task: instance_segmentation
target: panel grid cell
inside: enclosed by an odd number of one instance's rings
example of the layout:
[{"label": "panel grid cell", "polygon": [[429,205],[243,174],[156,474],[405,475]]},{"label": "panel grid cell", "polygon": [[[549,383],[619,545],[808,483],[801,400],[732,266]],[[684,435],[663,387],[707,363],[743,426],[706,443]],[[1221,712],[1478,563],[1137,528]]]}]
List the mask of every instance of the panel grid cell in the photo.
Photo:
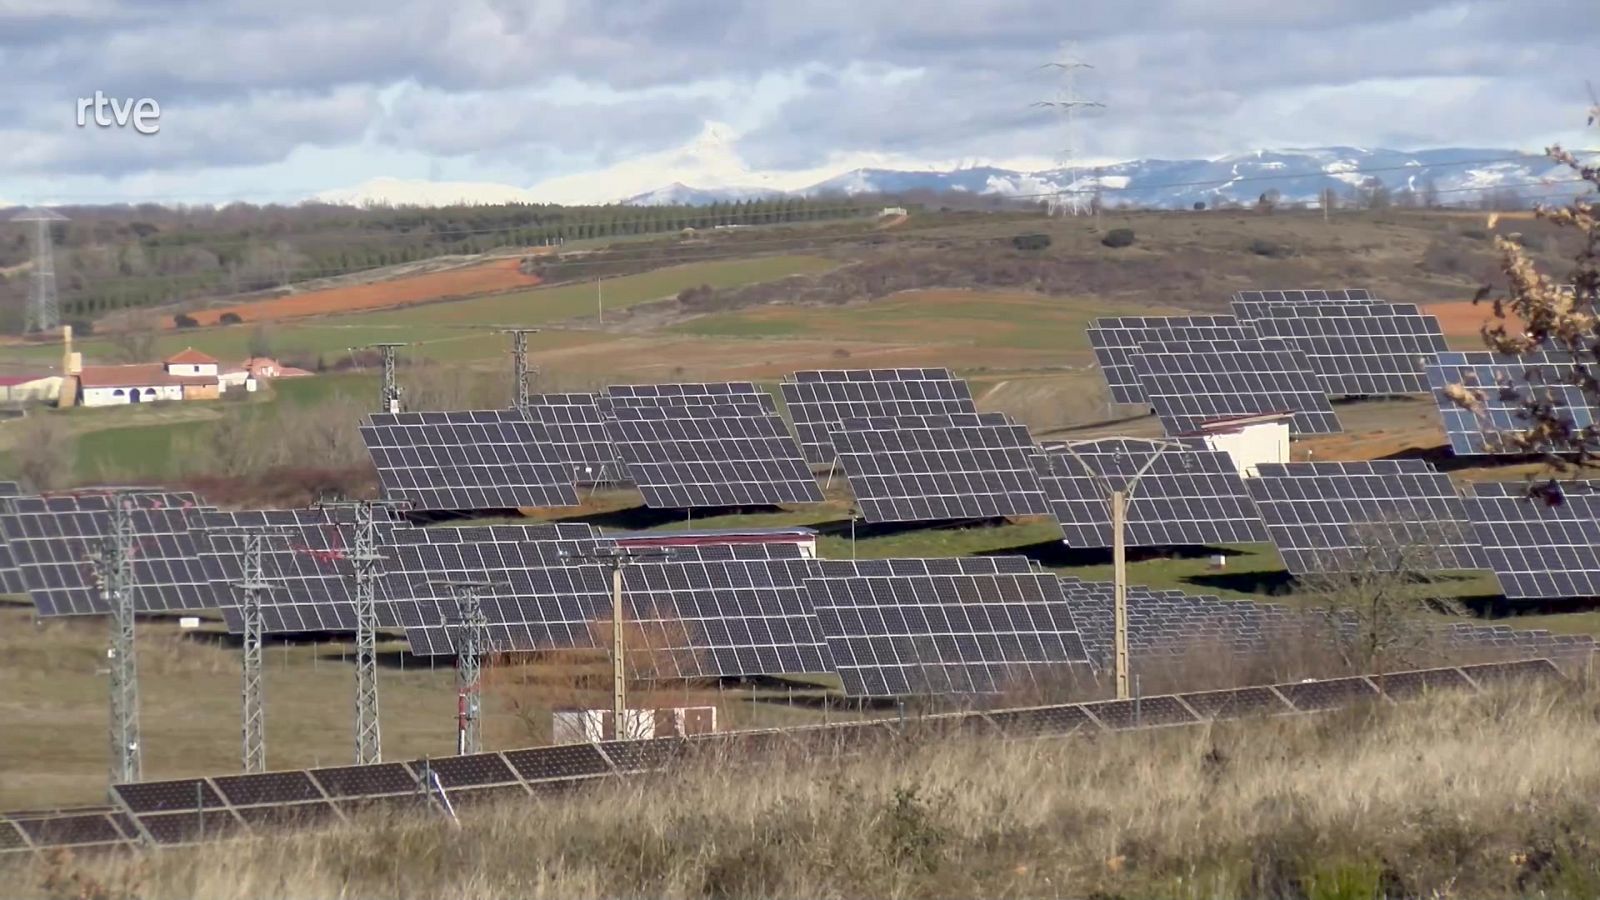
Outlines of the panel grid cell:
[{"label": "panel grid cell", "polygon": [[756,403],[708,405],[621,406],[614,409],[606,425],[620,460],[650,508],[730,507],[823,502],[822,492],[795,442],[776,413]]},{"label": "panel grid cell", "polygon": [[[1589,433],[1600,419],[1595,400],[1581,387],[1586,372],[1592,378],[1594,363],[1589,357],[1558,351],[1546,351],[1514,356],[1479,351],[1438,353],[1437,362],[1426,368],[1427,379],[1455,455],[1514,455],[1600,449],[1600,442]],[[1534,440],[1524,437],[1537,424],[1533,412],[1537,408],[1543,415],[1565,424],[1570,433],[1566,440]],[[1462,395],[1468,404],[1460,403],[1453,395]]]},{"label": "panel grid cell", "polygon": [[1477,539],[1481,542],[1488,567],[1494,571],[1502,591],[1508,599],[1552,599],[1600,596],[1600,498],[1600,481],[1574,481],[1561,484],[1558,490],[1533,490],[1531,485],[1520,483],[1478,483],[1463,502]]},{"label": "panel grid cell", "polygon": [[968,384],[943,368],[900,368],[896,369],[831,370],[799,371],[779,386],[806,460],[813,464],[830,464],[836,456],[831,436],[845,419],[910,415],[977,414]]},{"label": "panel grid cell", "polygon": [[1070,449],[1048,446],[1037,458],[1039,477],[1069,547],[1112,547],[1109,489],[1126,491],[1134,476],[1139,476],[1137,487],[1125,508],[1127,541],[1130,546],[1160,546],[1253,543],[1269,540],[1261,518],[1229,454],[1207,448],[1200,442],[1188,442],[1181,448],[1168,448],[1143,440],[1114,438],[1073,443]]},{"label": "panel grid cell", "polygon": [[386,499],[404,502],[417,510],[464,511],[575,506],[579,503],[570,466],[553,450],[546,427],[515,410],[468,411],[373,414],[359,429],[377,471],[380,487]]},{"label": "panel grid cell", "polygon": [[1027,428],[998,413],[847,419],[831,437],[863,518],[868,522],[933,521],[1050,514],[1050,510],[1033,461],[1036,450]]},{"label": "panel grid cell", "polygon": [[1327,393],[1337,395],[1397,395],[1430,393],[1424,368],[1448,348],[1436,316],[1423,315],[1415,305],[1367,302],[1351,303],[1269,304],[1249,321],[1264,340],[1279,340],[1303,356]]},{"label": "panel grid cell", "polygon": [[1218,338],[1249,340],[1259,335],[1230,315],[1196,315],[1192,316],[1140,316],[1106,317],[1095,319],[1087,329],[1089,343],[1110,389],[1113,401],[1119,403],[1141,403],[1145,400],[1131,358],[1138,353],[1142,343],[1153,341],[1184,341]]},{"label": "panel grid cell", "polygon": [[1442,571],[1487,568],[1485,557],[1452,480],[1424,460],[1377,460],[1349,462],[1262,463],[1247,485],[1289,572],[1297,575],[1321,572],[1346,572],[1399,567],[1412,571]]},{"label": "panel grid cell", "polygon": [[585,485],[617,483],[625,480],[625,473],[617,461],[607,433],[598,395],[591,393],[552,394],[532,394],[525,411],[528,417],[544,426],[550,454],[567,466],[575,483]]}]

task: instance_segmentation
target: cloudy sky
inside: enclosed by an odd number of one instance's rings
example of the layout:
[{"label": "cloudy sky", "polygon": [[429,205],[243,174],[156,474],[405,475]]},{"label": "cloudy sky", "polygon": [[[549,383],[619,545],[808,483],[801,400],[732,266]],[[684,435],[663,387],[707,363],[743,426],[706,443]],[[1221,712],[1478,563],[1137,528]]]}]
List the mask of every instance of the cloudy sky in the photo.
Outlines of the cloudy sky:
[{"label": "cloudy sky", "polygon": [[[1079,79],[1081,94],[1108,104],[1085,119],[1077,140],[1084,159],[1214,156],[1266,147],[1345,145],[1409,149],[1436,145],[1537,150],[1551,140],[1584,147],[1600,141],[1582,132],[1586,78],[1600,82],[1600,19],[1591,0],[1429,2],[1423,0],[457,0],[0,0],[0,202],[293,200],[374,180],[508,184],[539,200],[611,200],[670,183],[799,187],[859,165],[923,168],[987,163],[1027,169],[1054,165],[1064,144],[1057,120],[1029,104],[1056,94],[1056,77],[1038,66],[1059,56],[1066,41],[1095,68]],[[154,98],[162,106],[159,134],[76,126],[76,101],[99,91],[116,98]]]}]

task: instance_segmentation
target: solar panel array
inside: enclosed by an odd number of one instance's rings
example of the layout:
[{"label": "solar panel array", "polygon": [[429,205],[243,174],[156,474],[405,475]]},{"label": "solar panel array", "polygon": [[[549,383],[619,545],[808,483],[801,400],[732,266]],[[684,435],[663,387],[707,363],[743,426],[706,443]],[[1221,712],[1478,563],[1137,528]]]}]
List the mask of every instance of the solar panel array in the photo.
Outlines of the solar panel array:
[{"label": "solar panel array", "polygon": [[1372,302],[1340,303],[1266,303],[1257,316],[1239,308],[1235,311],[1259,333],[1263,340],[1279,340],[1303,356],[1327,393],[1337,395],[1388,395],[1428,393],[1425,366],[1448,347],[1436,316],[1423,315],[1416,305]]},{"label": "solar panel array", "polygon": [[571,791],[615,777],[658,772],[707,759],[754,759],[793,747],[809,755],[874,753],[910,730],[927,728],[936,733],[982,734],[1011,741],[1077,734],[1102,734],[1255,716],[1321,712],[1358,702],[1401,702],[1438,690],[1474,690],[1515,679],[1558,680],[1561,673],[1547,661],[1536,659],[1139,698],[1135,701],[1109,701],[935,714],[902,721],[874,720],[691,736],[538,747],[457,757],[126,784],[113,787],[114,806],[0,814],[0,854],[33,852],[56,847],[129,848],[144,844],[179,845],[340,821],[377,809],[428,811],[438,800],[423,784],[438,784],[453,809],[464,810],[483,802],[534,799]]},{"label": "solar panel array", "polygon": [[[668,559],[625,568],[623,591],[629,625],[630,663],[635,671],[665,678],[824,673],[832,670],[803,587],[810,564],[796,544],[776,543],[681,546],[670,548]],[[596,538],[587,525],[532,525],[397,530],[385,553],[393,560],[384,587],[389,597],[409,597],[418,603],[417,621],[406,625],[413,652],[425,655],[453,653],[457,617],[447,588],[428,584],[433,579],[487,580],[493,584],[481,597],[491,645],[501,651],[596,649],[607,645],[613,592],[610,571],[598,564],[573,564],[561,555],[592,547]]]},{"label": "solar panel array", "polygon": [[1268,538],[1260,516],[1229,455],[1193,441],[1183,449],[1161,449],[1150,441],[1115,438],[1073,444],[1071,452],[1047,447],[1037,458],[1039,479],[1069,547],[1112,547],[1109,490],[1126,490],[1133,477],[1142,473],[1132,498],[1125,506],[1126,540],[1129,546],[1163,546],[1265,542]]},{"label": "solar panel array", "polygon": [[378,472],[379,484],[386,499],[404,502],[417,510],[478,510],[574,506],[578,504],[572,471],[550,447],[546,426],[529,420],[518,410],[478,410],[468,411],[373,414],[359,430]]},{"label": "solar panel array", "polygon": [[950,693],[973,694],[999,693],[1053,678],[1071,679],[1071,666],[1088,661],[1055,576],[1034,570],[1027,558],[978,558],[954,560],[819,561],[807,587],[817,618],[847,695],[866,697]]},{"label": "solar panel array", "polygon": [[1487,566],[1493,569],[1505,597],[1512,599],[1553,599],[1600,596],[1600,481],[1576,481],[1563,484],[1558,493],[1531,495],[1527,485],[1511,483],[1477,483],[1464,503],[1478,541],[1482,544]]},{"label": "solar panel array", "polygon": [[1247,304],[1243,308],[1250,310],[1252,318],[1257,310],[1263,306],[1282,304],[1348,303],[1375,300],[1368,289],[1334,289],[1330,290],[1312,289],[1293,289],[1289,290],[1257,290],[1241,291],[1234,294],[1232,299],[1235,304]]},{"label": "solar panel array", "polygon": [[[349,557],[355,542],[354,527],[348,516],[332,509],[293,509],[283,510],[212,511],[201,515],[195,527],[213,579],[213,593],[231,632],[240,632],[244,624],[239,612],[240,594],[233,585],[243,580],[243,557],[247,533],[262,534],[262,579],[273,585],[263,598],[262,619],[266,633],[284,633],[356,630],[354,564]],[[379,602],[379,626],[398,627],[403,615],[393,602]],[[380,541],[385,540],[390,524],[378,524]]]},{"label": "solar panel array", "polygon": [[824,370],[799,371],[779,386],[807,462],[826,465],[836,458],[831,436],[845,419],[938,414],[975,414],[977,410],[966,382],[943,368],[902,368],[894,369]]},{"label": "solar panel array", "polygon": [[1119,403],[1139,403],[1145,400],[1132,361],[1142,344],[1154,341],[1185,341],[1222,338],[1240,340],[1254,339],[1259,335],[1231,315],[1196,315],[1192,316],[1139,316],[1095,318],[1087,330],[1090,345],[1110,388],[1113,401]]},{"label": "solar panel array", "polygon": [[823,502],[822,493],[792,436],[776,413],[759,403],[721,402],[714,404],[666,403],[655,406],[641,402],[614,406],[606,426],[619,458],[644,497],[646,506],[657,508],[718,507]]},{"label": "solar panel array", "polygon": [[751,382],[713,382],[709,383],[675,383],[608,386],[600,400],[602,408],[609,410],[621,407],[699,406],[730,403],[738,404],[755,403],[770,411],[776,411],[776,406],[770,395]]},{"label": "solar panel array", "polygon": [[[14,570],[4,578],[9,592],[28,594],[41,616],[92,615],[110,611],[99,587],[93,559],[101,551],[112,528],[112,495],[98,493],[49,497],[17,497],[8,499],[0,516],[0,538],[5,544]],[[150,491],[125,494],[133,537],[133,596],[135,608],[144,612],[192,611],[215,606],[209,579],[189,530],[191,521],[199,512],[199,500],[193,494]]]},{"label": "solar panel array", "polygon": [[[1583,436],[1574,433],[1575,442],[1558,445],[1545,440],[1525,446],[1516,438],[1536,423],[1529,413],[1530,404],[1538,403],[1551,416],[1567,424],[1575,432],[1594,427],[1600,417],[1593,399],[1573,383],[1579,364],[1588,366],[1592,374],[1593,362],[1566,352],[1551,351],[1512,356],[1481,351],[1439,353],[1436,363],[1427,367],[1427,378],[1455,455],[1513,455],[1537,452],[1568,452],[1576,450]],[[1460,386],[1474,396],[1476,409],[1461,406],[1447,394],[1451,386]]]},{"label": "solar panel array", "polygon": [[605,418],[601,410],[599,395],[588,393],[532,394],[525,412],[528,418],[543,425],[549,453],[566,465],[575,484],[613,483],[624,480],[625,474],[617,462],[605,426]]},{"label": "solar panel array", "polygon": [[1199,353],[1190,346],[1144,344],[1133,361],[1143,395],[1149,400],[1168,435],[1192,433],[1204,423],[1216,419],[1284,411],[1293,412],[1291,428],[1297,435],[1335,433],[1342,428],[1316,376],[1308,369],[1298,353],[1284,349],[1269,349],[1265,343],[1256,348],[1232,349],[1213,347]]},{"label": "solar panel array", "polygon": [[1256,477],[1245,481],[1289,572],[1296,574],[1357,571],[1401,565],[1410,570],[1460,570],[1486,567],[1481,548],[1451,479],[1424,460],[1377,460],[1358,462],[1327,462],[1261,463]]},{"label": "solar panel array", "polygon": [[847,419],[831,437],[862,516],[869,522],[928,521],[1050,514],[1032,462],[1033,440],[1025,427],[1000,414],[957,414]]}]

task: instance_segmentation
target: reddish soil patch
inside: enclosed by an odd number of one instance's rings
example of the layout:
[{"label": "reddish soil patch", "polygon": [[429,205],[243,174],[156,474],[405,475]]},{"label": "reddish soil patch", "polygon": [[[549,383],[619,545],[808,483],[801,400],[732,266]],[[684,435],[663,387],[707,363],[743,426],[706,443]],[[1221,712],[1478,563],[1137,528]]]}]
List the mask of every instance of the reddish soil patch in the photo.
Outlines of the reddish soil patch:
[{"label": "reddish soil patch", "polygon": [[[1427,303],[1423,308],[1424,313],[1436,316],[1445,335],[1452,338],[1477,338],[1484,324],[1496,321],[1492,303],[1486,302],[1475,304],[1470,301]],[[1521,320],[1509,313],[1503,321],[1509,330],[1515,332],[1522,328]],[[1473,345],[1472,349],[1482,349],[1481,344]]]},{"label": "reddish soil patch", "polygon": [[373,310],[522,289],[538,285],[542,279],[519,271],[520,258],[507,258],[453,269],[410,276],[393,280],[314,291],[191,313],[200,325],[216,325],[224,313],[233,312],[246,322],[262,321]]}]

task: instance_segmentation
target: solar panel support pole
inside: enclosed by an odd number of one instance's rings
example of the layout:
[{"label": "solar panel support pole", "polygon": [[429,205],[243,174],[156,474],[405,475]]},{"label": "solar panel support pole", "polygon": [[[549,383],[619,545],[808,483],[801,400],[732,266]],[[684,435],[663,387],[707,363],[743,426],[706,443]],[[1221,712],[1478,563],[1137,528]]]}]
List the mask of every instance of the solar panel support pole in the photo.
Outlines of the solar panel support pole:
[{"label": "solar panel support pole", "polygon": [[613,732],[616,739],[623,739],[627,708],[626,653],[624,632],[625,620],[623,605],[623,570],[627,564],[650,560],[665,561],[671,554],[662,550],[643,551],[620,547],[610,548],[602,547],[588,553],[562,553],[567,560],[600,562],[609,565],[612,577],[611,646]]},{"label": "solar panel support pole", "polygon": [[111,776],[112,784],[140,782],[142,776],[138,678],[135,640],[136,624],[133,567],[134,539],[130,497],[123,493],[112,494],[112,528],[95,561],[102,597],[111,615],[112,635],[109,649]]},{"label": "solar panel support pole", "polygon": [[1114,593],[1114,644],[1116,697],[1121,701],[1129,698],[1129,675],[1126,564],[1125,541],[1125,506],[1126,496],[1122,490],[1112,491],[1110,499],[1113,539]]},{"label": "solar panel support pole", "polygon": [[263,600],[271,585],[264,581],[263,558],[264,535],[252,532],[245,535],[244,540],[241,581],[234,585],[241,592],[242,642],[242,755],[243,772],[258,773],[266,771],[266,749],[264,723],[263,639]]},{"label": "solar panel support pole", "polygon": [[456,657],[457,713],[457,755],[470,755],[482,752],[481,727],[482,666],[484,655],[490,652],[487,631],[487,619],[483,611],[480,591],[494,583],[479,581],[431,581],[449,588],[457,610],[457,624],[454,641]]}]

